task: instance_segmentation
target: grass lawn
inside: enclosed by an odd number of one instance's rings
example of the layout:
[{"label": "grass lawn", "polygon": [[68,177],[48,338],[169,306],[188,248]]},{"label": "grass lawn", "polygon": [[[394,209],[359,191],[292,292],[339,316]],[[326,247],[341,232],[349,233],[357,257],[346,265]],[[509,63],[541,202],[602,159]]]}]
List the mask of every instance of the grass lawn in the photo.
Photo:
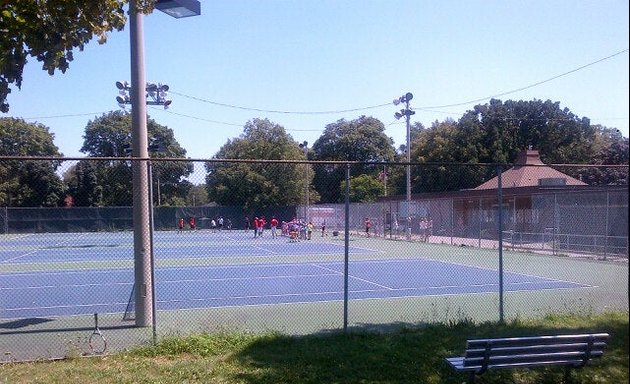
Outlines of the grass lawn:
[{"label": "grass lawn", "polygon": [[[8,363],[0,366],[0,383],[241,383],[245,384],[280,383],[462,383],[466,377],[451,370],[443,358],[462,354],[467,338],[522,336],[584,332],[608,332],[611,336],[603,358],[572,372],[573,383],[627,383],[629,378],[628,312],[613,312],[603,314],[573,315],[549,315],[542,319],[514,321],[504,324],[493,322],[478,324],[465,320],[454,323],[425,325],[382,333],[353,330],[347,334],[335,333],[298,336],[275,334],[220,333],[191,335],[186,337],[162,339],[158,344],[96,358],[71,357],[64,360],[23,363]],[[562,383],[563,367],[555,368],[490,371],[478,378],[478,383]]]}]

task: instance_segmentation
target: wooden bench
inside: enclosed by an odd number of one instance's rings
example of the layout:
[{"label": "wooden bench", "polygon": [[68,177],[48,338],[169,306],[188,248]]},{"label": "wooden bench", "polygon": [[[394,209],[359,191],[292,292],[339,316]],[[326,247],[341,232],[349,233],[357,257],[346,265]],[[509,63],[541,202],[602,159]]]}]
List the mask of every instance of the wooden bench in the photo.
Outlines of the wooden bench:
[{"label": "wooden bench", "polygon": [[473,383],[476,376],[492,369],[525,368],[548,366],[565,366],[564,383],[570,382],[570,368],[581,368],[592,359],[601,357],[609,335],[605,333],[594,333],[592,334],[572,334],[562,335],[468,340],[464,356],[446,358],[446,360],[456,371],[468,373],[468,383]]}]

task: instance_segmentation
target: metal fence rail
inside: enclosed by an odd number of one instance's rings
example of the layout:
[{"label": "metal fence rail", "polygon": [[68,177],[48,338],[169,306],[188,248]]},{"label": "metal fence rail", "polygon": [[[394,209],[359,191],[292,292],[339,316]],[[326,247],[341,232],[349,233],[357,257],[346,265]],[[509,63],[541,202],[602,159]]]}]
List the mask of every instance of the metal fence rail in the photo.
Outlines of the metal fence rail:
[{"label": "metal fence rail", "polygon": [[[88,343],[98,318],[98,328],[107,341],[107,352],[124,349],[169,335],[218,330],[276,331],[297,334],[470,319],[480,321],[536,316],[550,312],[628,310],[628,185],[578,188],[504,188],[500,182],[495,190],[414,191],[409,202],[405,196],[405,164],[386,164],[390,176],[383,191],[361,203],[350,198],[366,190],[354,176],[350,162],[232,162],[222,159],[221,165],[236,165],[232,171],[253,170],[278,183],[290,175],[298,175],[298,180],[288,180],[283,190],[274,189],[274,182],[260,182],[265,191],[246,189],[260,205],[229,205],[203,200],[197,187],[206,184],[206,174],[177,185],[165,183],[166,175],[150,178],[151,226],[143,229],[133,225],[131,201],[120,200],[120,205],[16,206],[19,185],[0,184],[2,196],[12,196],[0,211],[0,347],[3,362],[96,353]],[[126,158],[123,165],[116,159],[56,159],[59,174],[71,175],[81,161],[112,171],[92,196],[100,198],[98,193],[112,193],[109,200],[124,195],[131,186],[127,171],[132,160]],[[152,326],[138,326],[135,321],[136,301],[146,287],[135,273],[134,235],[137,230],[150,237],[151,274]],[[337,201],[321,202],[321,188],[340,193]],[[127,167],[115,185],[112,165]],[[287,199],[280,205],[264,203],[269,195]],[[254,218],[265,218],[262,234],[254,230]],[[363,164],[365,170],[382,170],[382,164]],[[422,174],[423,164],[412,165],[412,175]],[[233,196],[245,181],[239,180],[230,192]],[[270,229],[271,218],[279,220],[276,232]],[[160,169],[160,160],[152,159],[154,169]],[[446,163],[443,167],[472,167]]]}]

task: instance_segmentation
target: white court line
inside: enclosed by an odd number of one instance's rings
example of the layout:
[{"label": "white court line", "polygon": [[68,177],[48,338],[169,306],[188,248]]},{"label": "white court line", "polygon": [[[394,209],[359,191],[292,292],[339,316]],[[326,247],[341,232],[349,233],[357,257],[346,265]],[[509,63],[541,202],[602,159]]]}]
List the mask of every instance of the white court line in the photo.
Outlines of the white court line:
[{"label": "white court line", "polygon": [[41,250],[40,249],[36,249],[34,250],[21,255],[11,258],[2,261],[2,263],[6,263],[21,259],[22,258],[28,256],[37,252]]},{"label": "white court line", "polygon": [[[12,262],[39,252],[43,248],[38,248],[31,251],[21,255],[5,260],[1,262],[4,263]],[[53,243],[52,247],[56,247],[64,245],[66,243],[76,240],[76,238],[71,238],[73,239],[67,239],[57,243]],[[80,233],[79,232],[78,237],[82,237],[86,236],[87,233]]]},{"label": "white court line", "polygon": [[[387,286],[382,285],[372,281],[361,278],[358,277],[351,274],[348,275],[349,279],[350,278],[383,288],[384,289],[391,290],[395,290],[394,288]],[[314,264],[310,264],[313,266],[321,269],[330,271],[339,275],[343,276],[343,272],[337,271],[333,269],[329,268],[320,265]]]},{"label": "white court line", "polygon": [[[24,310],[39,310],[67,308],[84,308],[98,306],[126,305],[129,303],[125,302],[114,302],[112,303],[96,303],[82,304],[62,305],[48,306],[34,307],[30,307],[3,309],[3,311],[8,312],[14,312]],[[63,314],[61,315],[55,315],[58,316],[68,316]],[[82,316],[81,314],[74,316]],[[119,313],[118,311],[113,313]]]},{"label": "white court line", "polygon": [[133,285],[133,282],[115,282],[111,283],[104,284],[100,283],[72,284],[68,285],[47,285],[35,286],[13,287],[1,287],[0,291],[23,290],[32,289],[43,289],[66,288],[74,288],[91,287],[110,286],[129,285]]},{"label": "white court line", "polygon": [[272,255],[278,254],[278,253],[263,247],[257,246],[252,246],[253,249],[257,249]]},{"label": "white court line", "polygon": [[159,280],[158,283],[178,283],[191,282],[232,281],[266,280],[281,279],[296,278],[315,277],[338,276],[338,273],[321,273],[319,274],[307,274],[285,275],[263,276],[232,277],[218,278],[193,279],[165,280]]},{"label": "white court line", "polygon": [[32,236],[34,235],[30,233],[28,234],[22,234],[8,235],[11,236],[15,236],[13,237],[9,237],[5,240],[13,241],[11,240],[16,240]]}]

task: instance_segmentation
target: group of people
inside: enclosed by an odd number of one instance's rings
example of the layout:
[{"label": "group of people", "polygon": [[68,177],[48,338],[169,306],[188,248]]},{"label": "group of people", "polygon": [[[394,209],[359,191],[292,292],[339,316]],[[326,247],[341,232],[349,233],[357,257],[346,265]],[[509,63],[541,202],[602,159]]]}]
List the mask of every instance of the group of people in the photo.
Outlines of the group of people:
[{"label": "group of people", "polygon": [[[196,221],[195,217],[189,217],[188,219],[188,223],[189,229],[193,230],[196,229]],[[179,218],[178,221],[178,232],[182,231],[186,228],[186,223],[184,218]]]},{"label": "group of people", "polygon": [[[270,230],[272,238],[276,238],[280,235],[287,236],[291,241],[306,240],[311,240],[315,230],[315,226],[312,221],[301,220],[295,217],[289,222],[283,221],[281,222],[273,215],[269,221],[263,216],[257,216],[252,220],[245,216],[244,227],[247,230],[254,229],[254,238],[258,238],[262,237],[266,229]],[[212,231],[227,229],[232,229],[232,224],[230,219],[224,219],[222,215],[209,221],[209,226]],[[189,217],[188,219],[182,218],[178,218],[178,232],[184,231],[188,228],[193,230],[197,228],[197,221],[195,217]],[[321,225],[321,237],[327,236],[325,220]],[[366,231],[369,237],[369,227]],[[370,226],[372,224],[365,224]]]},{"label": "group of people", "polygon": [[[300,219],[294,217],[291,221],[280,221],[273,215],[268,222],[264,216],[256,216],[251,222],[246,216],[245,221],[245,229],[248,230],[254,229],[254,238],[258,238],[262,237],[266,229],[270,230],[272,238],[276,238],[280,235],[289,237],[290,241],[307,240],[311,240],[315,229],[314,224],[310,221],[298,220]],[[321,235],[323,238],[326,234],[326,226],[324,221],[321,227]]]},{"label": "group of people", "polygon": [[219,231],[225,229],[230,229],[232,228],[232,224],[230,219],[225,219],[221,216],[220,216],[215,220],[216,219],[211,219],[210,223],[210,227],[212,231],[219,230]]},{"label": "group of people", "polygon": [[[221,215],[215,219],[211,219],[209,223],[210,228],[212,231],[226,229],[232,229],[232,224],[230,219],[224,219]],[[197,229],[197,221],[195,217],[189,217],[187,221],[183,218],[179,218],[177,227],[179,232],[187,229],[187,228],[193,230]]]},{"label": "group of people", "polygon": [[[290,241],[307,240],[311,240],[314,229],[314,224],[310,221],[306,222],[294,218],[291,222],[282,222],[282,233],[287,236],[289,236]],[[324,236],[325,230],[325,223],[322,227],[322,236]]]},{"label": "group of people", "polygon": [[[278,219],[273,215],[268,223],[265,216],[259,216],[261,217],[256,216],[253,220],[251,224],[254,230],[254,238],[262,237],[265,229],[268,224],[270,229],[272,238],[277,238],[277,231],[279,223]],[[250,230],[250,223],[248,218],[246,216],[245,221],[246,223],[245,228]]]}]

